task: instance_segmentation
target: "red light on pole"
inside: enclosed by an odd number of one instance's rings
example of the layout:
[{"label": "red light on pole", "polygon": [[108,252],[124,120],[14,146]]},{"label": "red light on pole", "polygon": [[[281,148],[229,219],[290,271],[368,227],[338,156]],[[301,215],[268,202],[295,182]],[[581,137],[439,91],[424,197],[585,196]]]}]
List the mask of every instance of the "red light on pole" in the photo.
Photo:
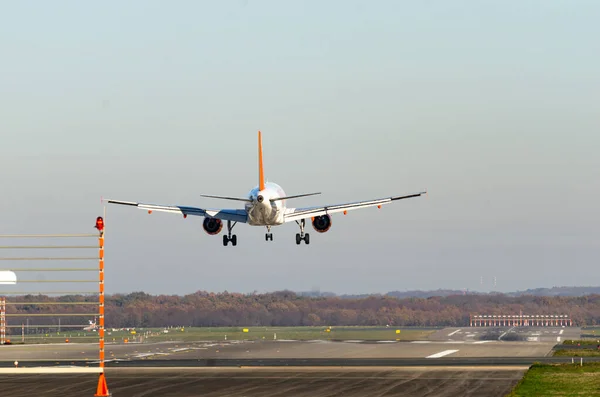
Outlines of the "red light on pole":
[{"label": "red light on pole", "polygon": [[98,231],[102,232],[104,228],[104,223],[103,218],[99,216],[96,220],[95,227]]}]

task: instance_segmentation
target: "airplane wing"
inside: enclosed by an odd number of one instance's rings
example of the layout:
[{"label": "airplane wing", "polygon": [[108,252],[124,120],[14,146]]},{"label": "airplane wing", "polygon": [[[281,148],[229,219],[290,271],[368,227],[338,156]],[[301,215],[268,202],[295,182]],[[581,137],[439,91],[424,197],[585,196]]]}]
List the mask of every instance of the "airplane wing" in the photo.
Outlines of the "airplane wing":
[{"label": "airplane wing", "polygon": [[363,201],[343,204],[332,205],[320,207],[292,208],[288,209],[284,216],[285,222],[289,222],[319,216],[347,211],[388,204],[398,200],[406,199],[420,196],[427,193],[425,192],[421,192],[419,193],[401,196],[395,196],[384,198],[367,201]]},{"label": "airplane wing", "polygon": [[243,209],[204,209],[196,207],[182,206],[167,206],[115,200],[104,200],[109,203],[131,206],[151,212],[155,211],[181,214],[185,217],[189,215],[209,217],[237,222],[246,223],[247,221],[247,212]]}]

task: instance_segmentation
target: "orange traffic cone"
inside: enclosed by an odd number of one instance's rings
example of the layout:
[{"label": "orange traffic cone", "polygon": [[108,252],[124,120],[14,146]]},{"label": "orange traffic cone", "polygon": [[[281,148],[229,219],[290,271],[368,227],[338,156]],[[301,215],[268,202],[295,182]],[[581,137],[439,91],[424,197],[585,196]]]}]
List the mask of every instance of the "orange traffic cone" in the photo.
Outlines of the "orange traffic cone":
[{"label": "orange traffic cone", "polygon": [[97,391],[95,395],[93,396],[98,397],[110,397],[110,393],[109,393],[104,373],[100,373],[99,379],[97,387]]}]

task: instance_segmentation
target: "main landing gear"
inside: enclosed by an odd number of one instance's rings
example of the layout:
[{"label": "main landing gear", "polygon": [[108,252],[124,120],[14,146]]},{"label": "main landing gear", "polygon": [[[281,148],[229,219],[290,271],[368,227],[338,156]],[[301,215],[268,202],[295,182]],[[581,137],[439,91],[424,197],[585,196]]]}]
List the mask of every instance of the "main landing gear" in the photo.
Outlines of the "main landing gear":
[{"label": "main landing gear", "polygon": [[304,233],[305,221],[306,220],[302,218],[300,222],[296,221],[296,222],[300,227],[300,233],[296,234],[296,245],[300,245],[302,240],[308,245],[310,241],[308,233]]},{"label": "main landing gear", "polygon": [[273,234],[271,232],[271,226],[267,226],[267,232],[265,236],[265,240],[268,241],[273,241]]},{"label": "main landing gear", "polygon": [[228,220],[227,223],[228,233],[227,235],[223,235],[223,245],[226,246],[228,245],[228,242],[231,242],[234,247],[237,243],[237,239],[236,235],[232,235],[231,232],[233,228],[237,222],[233,223],[233,226],[230,220]]}]

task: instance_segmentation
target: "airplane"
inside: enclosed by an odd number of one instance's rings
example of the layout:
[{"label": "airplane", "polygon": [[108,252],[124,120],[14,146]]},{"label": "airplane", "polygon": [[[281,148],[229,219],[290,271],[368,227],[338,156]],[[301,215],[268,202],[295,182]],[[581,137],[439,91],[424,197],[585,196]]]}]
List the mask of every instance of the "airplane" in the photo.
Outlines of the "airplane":
[{"label": "airplane", "polygon": [[84,327],[83,330],[88,331],[93,331],[97,330],[96,319],[93,320],[95,321],[89,320],[88,319],[89,325],[89,326]]},{"label": "airplane", "polygon": [[211,209],[186,206],[160,205],[108,199],[103,201],[114,204],[136,207],[146,211],[150,214],[155,211],[179,214],[185,218],[189,215],[204,217],[203,226],[204,231],[210,235],[218,235],[223,229],[224,221],[227,221],[227,234],[223,234],[223,245],[227,246],[230,241],[233,246],[237,246],[237,236],[231,232],[237,223],[245,223],[251,226],[266,227],[265,241],[273,241],[272,227],[295,221],[300,228],[300,233],[296,233],[296,244],[300,245],[303,240],[306,245],[310,243],[309,233],[305,232],[306,219],[310,219],[314,230],[320,233],[328,232],[332,224],[331,214],[343,212],[345,216],[348,211],[377,206],[379,209],[383,205],[400,200],[417,197],[428,193],[426,191],[407,195],[386,197],[365,201],[361,201],[342,204],[296,208],[287,208],[287,201],[293,199],[321,194],[320,192],[300,194],[287,196],[280,186],[272,182],[265,182],[263,165],[262,134],[258,130],[258,184],[244,197],[233,197],[209,195],[199,195],[202,197],[238,201],[245,203],[243,209]]}]

